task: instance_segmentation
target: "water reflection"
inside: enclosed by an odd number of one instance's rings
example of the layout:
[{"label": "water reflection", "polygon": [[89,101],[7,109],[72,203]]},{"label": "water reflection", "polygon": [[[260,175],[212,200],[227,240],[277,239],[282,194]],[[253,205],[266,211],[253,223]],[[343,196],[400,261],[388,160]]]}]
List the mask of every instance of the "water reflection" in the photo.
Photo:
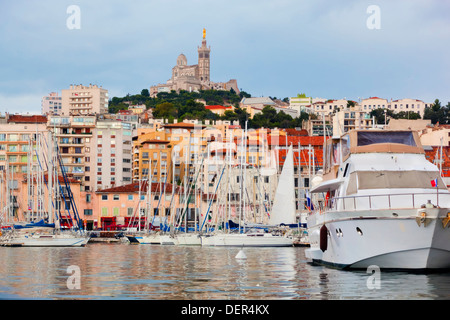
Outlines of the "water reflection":
[{"label": "water reflection", "polygon": [[[241,260],[235,258],[240,249],[232,248],[162,246],[113,244],[91,244],[83,248],[0,248],[0,275],[0,297],[12,296],[26,298],[72,299],[187,299],[191,300],[240,299],[424,299],[450,299],[450,275],[446,273],[429,275],[401,273],[382,273],[380,290],[370,290],[367,286],[368,273],[344,271],[308,265],[304,255],[304,248],[243,248],[247,259]],[[67,280],[70,275],[66,269],[71,265],[79,266],[81,274],[81,290],[72,290],[67,287]]]}]

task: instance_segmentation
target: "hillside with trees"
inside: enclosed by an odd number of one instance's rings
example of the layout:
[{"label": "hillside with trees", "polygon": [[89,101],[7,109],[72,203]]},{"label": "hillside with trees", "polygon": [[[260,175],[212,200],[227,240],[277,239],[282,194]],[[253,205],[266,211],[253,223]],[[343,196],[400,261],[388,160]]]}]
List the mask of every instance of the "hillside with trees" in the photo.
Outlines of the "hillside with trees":
[{"label": "hillside with trees", "polygon": [[[171,124],[176,119],[180,122],[186,119],[211,120],[238,120],[242,126],[247,122],[247,128],[261,128],[259,127],[273,128],[277,127],[286,128],[301,127],[302,121],[308,119],[308,115],[303,112],[299,118],[293,118],[289,115],[281,111],[277,113],[273,107],[267,106],[262,110],[262,113],[255,115],[253,119],[250,119],[250,115],[243,109],[239,108],[239,102],[245,97],[251,97],[251,95],[242,90],[239,95],[233,90],[228,91],[220,90],[203,90],[199,92],[175,91],[158,93],[157,97],[150,97],[148,89],[143,89],[140,94],[131,95],[129,94],[124,97],[113,97],[109,102],[109,113],[116,113],[120,110],[126,110],[129,105],[145,105],[147,109],[152,109],[154,118],[166,118]],[[205,108],[204,104],[199,101],[203,101],[208,105],[231,105],[235,107],[234,111],[227,110],[223,116],[218,115]]]}]

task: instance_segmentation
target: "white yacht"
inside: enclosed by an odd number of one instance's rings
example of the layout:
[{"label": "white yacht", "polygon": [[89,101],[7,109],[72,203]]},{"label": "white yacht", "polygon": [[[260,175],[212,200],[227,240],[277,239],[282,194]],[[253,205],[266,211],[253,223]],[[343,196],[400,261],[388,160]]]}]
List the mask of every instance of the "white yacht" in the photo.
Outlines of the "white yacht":
[{"label": "white yacht", "polygon": [[450,269],[450,194],[437,167],[426,159],[417,132],[412,131],[370,130],[353,130],[338,138],[329,138],[324,145],[324,165],[322,176],[314,179],[311,188],[314,209],[308,218],[308,228],[310,247],[304,251],[309,262],[340,268],[365,269],[372,265],[387,269]]},{"label": "white yacht", "polygon": [[267,232],[249,232],[245,233],[219,233],[209,236],[201,236],[202,246],[218,246],[241,247],[293,247],[293,238],[288,236],[280,235]]},{"label": "white yacht", "polygon": [[246,232],[242,232],[240,227],[238,233],[225,232],[221,230],[214,233],[201,236],[201,246],[228,246],[251,247],[292,247],[294,244],[294,238],[287,232],[285,225],[296,224],[295,205],[294,172],[293,147],[290,145],[286,158],[278,183],[273,207],[270,215],[269,224],[263,225],[254,224],[257,228],[248,227]]},{"label": "white yacht", "polygon": [[12,231],[2,236],[0,240],[0,245],[4,246],[35,247],[85,247],[90,238],[88,236],[75,232],[68,231],[56,232],[53,229],[52,232],[39,230],[31,230]]}]

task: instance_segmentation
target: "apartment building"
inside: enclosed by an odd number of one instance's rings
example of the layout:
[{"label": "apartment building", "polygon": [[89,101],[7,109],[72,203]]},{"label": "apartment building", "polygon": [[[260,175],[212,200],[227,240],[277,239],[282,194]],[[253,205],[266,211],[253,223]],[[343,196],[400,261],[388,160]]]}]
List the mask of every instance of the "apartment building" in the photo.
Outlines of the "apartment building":
[{"label": "apartment building", "polygon": [[62,109],[62,98],[58,93],[54,92],[53,92],[48,95],[42,98],[41,105],[41,113],[44,115],[49,114],[53,114],[57,115],[61,113]]},{"label": "apartment building", "polygon": [[371,98],[364,99],[360,102],[361,110],[365,111],[370,113],[371,111],[379,108],[392,110],[394,113],[403,112],[412,112],[419,113],[422,118],[424,114],[425,108],[431,107],[432,103],[427,103],[421,100],[407,98],[388,101],[387,99],[376,97],[369,97]]},{"label": "apartment building", "polygon": [[92,190],[97,190],[104,189],[131,183],[132,181],[132,169],[133,127],[131,123],[119,121],[111,119],[97,119],[95,128],[93,131],[92,142],[93,142],[90,154],[91,166],[91,176],[94,180],[94,185]]},{"label": "apartment building", "polygon": [[365,111],[361,110],[360,106],[354,106],[356,107],[347,108],[343,110],[339,111],[334,114],[332,118],[333,122],[333,136],[339,136],[350,130],[357,129],[365,129],[374,127],[375,125],[374,119],[370,117],[369,113]]},{"label": "apartment building", "polygon": [[400,99],[391,101],[388,108],[397,113],[402,111],[407,112],[412,112],[419,113],[422,118],[426,109],[424,108],[431,107],[431,103],[426,103],[423,101],[417,99],[413,99],[408,98],[404,99]]},{"label": "apartment building", "polygon": [[96,116],[49,116],[47,126],[48,130],[52,131],[55,135],[59,150],[59,152],[65,173],[72,178],[80,182],[81,188],[85,191],[91,191],[96,189],[95,176],[93,170],[95,164],[95,160],[92,156],[92,151],[96,146],[93,140],[93,132],[96,126]]},{"label": "apartment building", "polygon": [[11,173],[27,173],[32,167],[37,165],[37,158],[43,159],[43,155],[47,152],[46,144],[47,134],[47,117],[39,115],[14,115],[6,114],[4,119],[0,119],[0,170],[7,170]]},{"label": "apartment building", "polygon": [[89,86],[85,86],[81,85],[71,85],[69,89],[62,89],[62,101],[61,115],[69,116],[70,115],[86,115],[103,114],[108,112],[108,91],[100,86],[90,84]]}]

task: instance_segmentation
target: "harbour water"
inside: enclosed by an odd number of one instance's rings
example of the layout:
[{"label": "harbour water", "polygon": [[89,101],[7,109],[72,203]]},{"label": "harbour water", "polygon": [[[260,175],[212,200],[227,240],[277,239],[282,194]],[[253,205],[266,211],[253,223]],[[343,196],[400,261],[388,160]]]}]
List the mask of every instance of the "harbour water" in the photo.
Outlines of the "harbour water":
[{"label": "harbour water", "polygon": [[303,247],[276,248],[243,248],[246,259],[236,259],[240,248],[195,247],[89,243],[85,248],[0,248],[0,298],[6,299],[95,300],[127,299],[138,300],[296,300],[304,299],[317,300],[336,300],[403,299],[430,300],[450,299],[450,272],[423,274],[403,272],[380,272],[376,288],[370,280],[372,273],[364,271],[344,271],[306,264]]}]

